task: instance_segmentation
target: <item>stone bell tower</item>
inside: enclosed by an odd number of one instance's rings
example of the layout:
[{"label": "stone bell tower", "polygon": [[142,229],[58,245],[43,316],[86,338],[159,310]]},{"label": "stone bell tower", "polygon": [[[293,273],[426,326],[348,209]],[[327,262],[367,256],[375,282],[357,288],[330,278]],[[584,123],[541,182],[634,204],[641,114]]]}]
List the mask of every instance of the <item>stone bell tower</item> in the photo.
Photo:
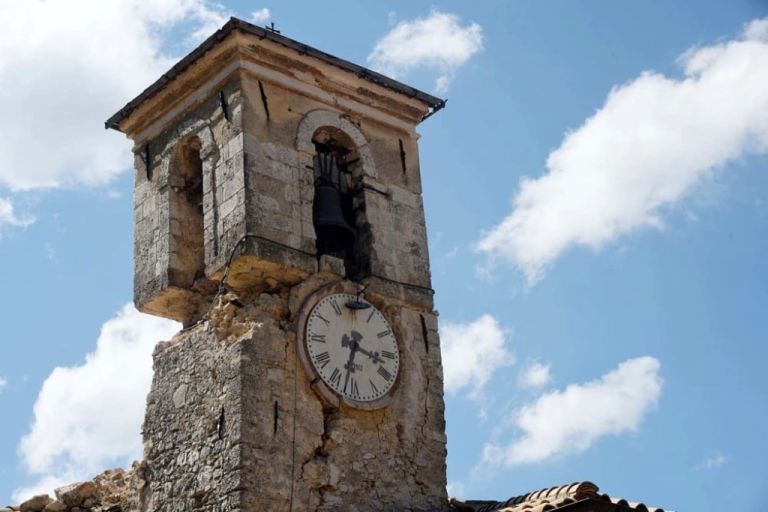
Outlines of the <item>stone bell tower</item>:
[{"label": "stone bell tower", "polygon": [[154,350],[154,377],[144,424],[141,507],[147,511],[447,510],[442,368],[430,276],[421,188],[416,125],[445,105],[442,100],[288,38],[234,18],[106,122],[135,142],[134,238],[135,302],[141,311],[182,321],[186,329]]}]

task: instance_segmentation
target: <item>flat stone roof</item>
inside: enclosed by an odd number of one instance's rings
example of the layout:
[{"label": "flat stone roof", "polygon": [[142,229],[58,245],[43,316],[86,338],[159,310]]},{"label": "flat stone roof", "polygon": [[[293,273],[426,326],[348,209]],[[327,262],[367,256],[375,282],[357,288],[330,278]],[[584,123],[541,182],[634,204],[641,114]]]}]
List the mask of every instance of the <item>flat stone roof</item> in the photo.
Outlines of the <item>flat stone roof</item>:
[{"label": "flat stone roof", "polygon": [[334,56],[282,35],[272,30],[257,26],[232,16],[228,22],[182,59],[167,72],[135,98],[128,103],[105,122],[105,127],[120,131],[120,123],[145,101],[152,97],[214,47],[234,31],[239,31],[266,39],[295,50],[301,54],[310,56],[342,69],[353,73],[363,79],[422,102],[432,109],[425,118],[439,110],[445,106],[446,101],[395,80],[364,67]]}]

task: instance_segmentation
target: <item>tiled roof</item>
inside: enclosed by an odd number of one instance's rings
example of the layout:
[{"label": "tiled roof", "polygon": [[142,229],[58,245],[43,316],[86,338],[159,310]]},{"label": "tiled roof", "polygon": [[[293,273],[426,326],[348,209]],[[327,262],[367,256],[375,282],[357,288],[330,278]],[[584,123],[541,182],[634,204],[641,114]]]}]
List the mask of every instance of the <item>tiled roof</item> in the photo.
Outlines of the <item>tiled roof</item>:
[{"label": "tiled roof", "polygon": [[640,512],[665,512],[660,508],[649,507],[642,503],[630,502],[624,499],[613,498],[605,494],[599,493],[599,488],[593,483],[586,481],[543,489],[511,498],[503,502],[485,501],[462,501],[452,500],[452,509],[458,512],[544,512],[555,510],[574,509],[577,503],[587,502],[600,505],[599,510],[635,511]]}]

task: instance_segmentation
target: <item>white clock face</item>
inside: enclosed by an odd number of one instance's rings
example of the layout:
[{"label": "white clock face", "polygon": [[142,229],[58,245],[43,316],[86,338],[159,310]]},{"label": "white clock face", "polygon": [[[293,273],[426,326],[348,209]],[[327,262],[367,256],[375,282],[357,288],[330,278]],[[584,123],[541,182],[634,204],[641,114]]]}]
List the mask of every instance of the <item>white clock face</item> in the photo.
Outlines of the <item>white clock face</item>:
[{"label": "white clock face", "polygon": [[383,397],[395,383],[399,368],[399,352],[397,343],[390,325],[378,309],[361,299],[369,307],[365,309],[353,309],[347,306],[348,302],[358,300],[356,296],[348,294],[332,294],[320,300],[312,310],[307,320],[305,341],[309,358],[315,370],[324,383],[335,392],[348,399],[361,402],[370,402]]}]

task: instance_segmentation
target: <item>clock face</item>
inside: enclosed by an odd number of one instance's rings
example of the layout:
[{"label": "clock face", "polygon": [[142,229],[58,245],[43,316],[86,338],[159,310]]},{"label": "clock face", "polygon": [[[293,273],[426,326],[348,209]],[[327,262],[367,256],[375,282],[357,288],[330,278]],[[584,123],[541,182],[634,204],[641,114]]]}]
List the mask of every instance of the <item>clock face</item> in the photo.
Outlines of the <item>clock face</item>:
[{"label": "clock face", "polygon": [[[395,383],[399,368],[399,349],[391,327],[380,311],[366,301],[349,294],[334,294],[325,297],[317,303],[308,316],[305,341],[308,355],[312,365],[323,382],[336,393],[350,400],[361,402],[370,402],[385,396]],[[350,300],[369,305],[364,309],[352,309],[346,305]]]}]

